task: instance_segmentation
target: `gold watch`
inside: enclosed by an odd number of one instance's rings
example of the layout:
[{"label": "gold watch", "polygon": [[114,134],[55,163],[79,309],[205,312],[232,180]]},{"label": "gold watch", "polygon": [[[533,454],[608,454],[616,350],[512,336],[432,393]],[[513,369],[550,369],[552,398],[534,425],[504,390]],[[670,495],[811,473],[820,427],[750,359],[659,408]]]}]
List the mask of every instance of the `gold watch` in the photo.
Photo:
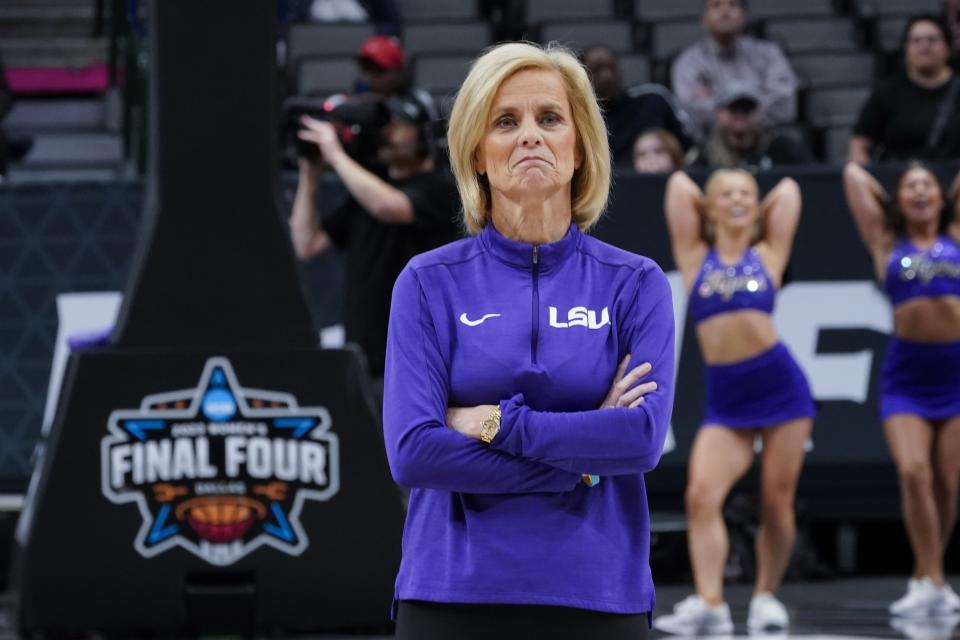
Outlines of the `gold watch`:
[{"label": "gold watch", "polygon": [[500,429],[501,413],[500,405],[497,405],[490,415],[481,421],[480,438],[482,442],[489,445],[497,435]]}]

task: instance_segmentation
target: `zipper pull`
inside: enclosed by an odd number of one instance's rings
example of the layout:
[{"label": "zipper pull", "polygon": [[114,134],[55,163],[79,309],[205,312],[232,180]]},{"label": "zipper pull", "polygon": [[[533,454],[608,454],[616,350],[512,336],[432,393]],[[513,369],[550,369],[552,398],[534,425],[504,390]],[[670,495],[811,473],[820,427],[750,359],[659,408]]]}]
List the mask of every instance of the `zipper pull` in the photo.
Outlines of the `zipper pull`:
[{"label": "zipper pull", "polygon": [[533,246],[533,250],[532,259],[533,265],[538,265],[539,261],[539,245],[535,245]]}]

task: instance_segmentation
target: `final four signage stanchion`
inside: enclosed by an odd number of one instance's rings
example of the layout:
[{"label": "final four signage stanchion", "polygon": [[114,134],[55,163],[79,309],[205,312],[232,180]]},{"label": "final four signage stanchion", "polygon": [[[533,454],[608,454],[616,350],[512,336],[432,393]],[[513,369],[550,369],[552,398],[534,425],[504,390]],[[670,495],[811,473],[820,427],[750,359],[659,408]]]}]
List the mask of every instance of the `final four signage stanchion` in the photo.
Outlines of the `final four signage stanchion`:
[{"label": "final four signage stanchion", "polygon": [[42,449],[17,530],[13,587],[20,629],[26,633],[102,633],[128,636],[135,633],[242,632],[377,629],[387,626],[402,525],[400,499],[390,479],[362,359],[352,350],[320,351],[277,206],[273,96],[276,6],[269,2],[163,0],[151,6],[151,172],[143,238],[111,345],[71,354],[52,430]]}]

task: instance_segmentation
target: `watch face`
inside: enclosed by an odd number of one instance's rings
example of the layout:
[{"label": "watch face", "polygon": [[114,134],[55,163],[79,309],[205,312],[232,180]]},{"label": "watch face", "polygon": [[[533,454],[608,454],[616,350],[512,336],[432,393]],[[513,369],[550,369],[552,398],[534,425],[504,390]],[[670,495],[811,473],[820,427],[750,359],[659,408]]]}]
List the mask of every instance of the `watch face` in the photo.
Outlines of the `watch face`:
[{"label": "watch face", "polygon": [[491,441],[496,434],[498,425],[493,421],[488,418],[482,421],[480,434],[482,440],[488,443]]},{"label": "watch face", "polygon": [[500,416],[499,405],[492,414],[481,421],[480,438],[485,443],[490,444],[499,432],[500,424]]}]

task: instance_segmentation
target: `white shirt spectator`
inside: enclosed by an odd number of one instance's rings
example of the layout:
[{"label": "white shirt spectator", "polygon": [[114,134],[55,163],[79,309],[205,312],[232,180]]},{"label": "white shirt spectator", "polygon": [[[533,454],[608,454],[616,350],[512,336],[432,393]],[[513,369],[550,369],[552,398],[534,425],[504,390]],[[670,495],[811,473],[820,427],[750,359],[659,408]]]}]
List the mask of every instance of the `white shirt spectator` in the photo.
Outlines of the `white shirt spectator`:
[{"label": "white shirt spectator", "polygon": [[757,88],[761,121],[768,126],[790,123],[796,120],[797,110],[796,97],[797,79],[780,47],[774,43],[747,36],[738,36],[730,48],[724,49],[711,37],[690,46],[679,55],[672,67],[672,81],[673,89],[683,107],[701,129],[708,129],[713,121],[716,108],[716,98],[726,84],[734,82],[750,82]]}]

